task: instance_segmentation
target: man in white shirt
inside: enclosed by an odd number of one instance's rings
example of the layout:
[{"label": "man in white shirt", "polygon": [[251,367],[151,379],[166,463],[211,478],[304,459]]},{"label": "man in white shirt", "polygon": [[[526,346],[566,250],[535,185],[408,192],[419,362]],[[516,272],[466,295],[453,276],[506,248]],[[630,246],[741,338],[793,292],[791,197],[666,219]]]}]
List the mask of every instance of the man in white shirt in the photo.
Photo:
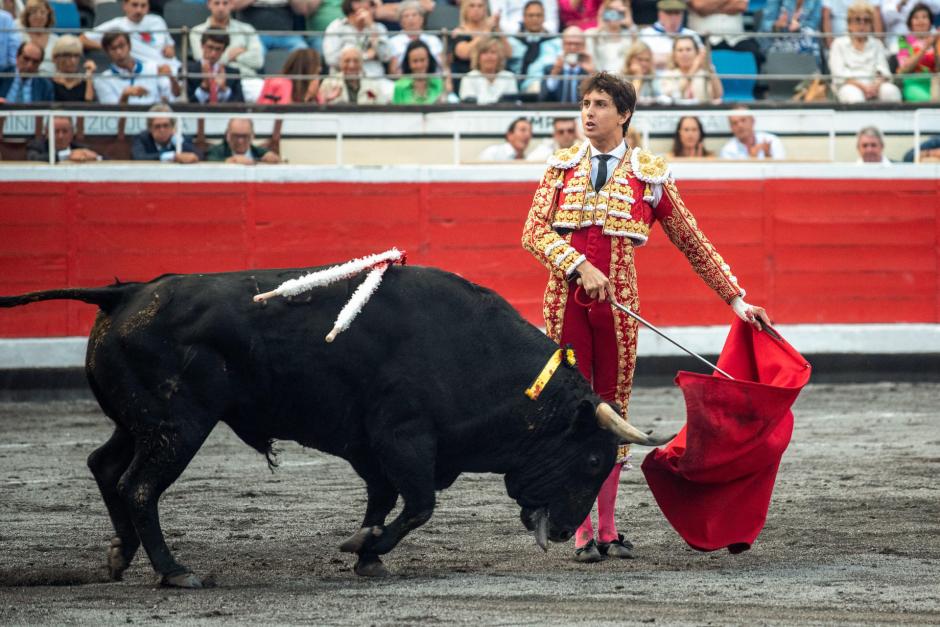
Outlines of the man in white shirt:
[{"label": "man in white shirt", "polygon": [[[500,30],[504,33],[512,34],[521,32],[524,19],[523,15],[527,0],[489,0],[490,14],[499,16],[499,22]],[[546,31],[553,33],[559,33],[559,13],[557,0],[540,0],[544,9],[544,26]]]},{"label": "man in white shirt", "polygon": [[704,50],[704,46],[695,30],[682,26],[685,15],[686,3],[682,0],[659,0],[656,5],[658,18],[657,22],[640,30],[639,35],[641,41],[650,47],[657,71],[666,70],[669,64],[675,39],[679,36],[686,36],[693,37],[699,45],[699,49]]},{"label": "man in white shirt", "polygon": [[856,145],[859,156],[856,163],[875,164],[889,166],[893,163],[884,155],[884,145],[883,136],[880,130],[874,126],[868,126],[863,128],[858,132]]},{"label": "man in white shirt", "polygon": [[758,70],[764,61],[763,52],[755,39],[749,37],[744,28],[743,15],[748,6],[748,0],[689,0],[688,27],[708,39],[711,49],[716,50],[728,50],[753,54]]},{"label": "man in white shirt", "polygon": [[501,144],[492,145],[483,150],[478,157],[480,161],[520,161],[525,159],[525,152],[531,140],[532,134],[531,124],[528,119],[521,117],[514,120],[510,125],[505,135],[506,141]]},{"label": "man in white shirt", "polygon": [[229,35],[230,42],[223,54],[222,65],[231,65],[237,68],[243,76],[255,76],[264,66],[264,50],[259,36],[254,27],[247,23],[231,18],[232,7],[231,0],[207,0],[207,5],[211,16],[203,23],[193,27],[189,36],[189,48],[195,61],[202,61],[201,38],[203,33],[210,29],[224,31]]},{"label": "man in white shirt", "polygon": [[773,134],[754,130],[755,119],[746,107],[735,107],[734,109],[742,113],[729,116],[729,125],[734,136],[720,151],[720,158],[734,160],[767,159],[781,160],[786,158],[784,147],[779,137]]},{"label": "man in white shirt", "polygon": [[545,140],[534,149],[527,157],[527,161],[544,163],[554,154],[559,150],[570,148],[578,139],[578,132],[576,120],[572,118],[555,118],[553,121],[553,133],[551,138]]},{"label": "man in white shirt", "polygon": [[96,27],[93,31],[82,34],[81,39],[85,49],[103,49],[102,40],[105,33],[118,31],[129,34],[131,43],[131,54],[137,61],[155,63],[159,68],[166,64],[174,75],[180,70],[180,62],[175,56],[175,48],[166,23],[162,17],[149,13],[149,0],[123,0],[122,5],[125,16],[106,21]]},{"label": "man in white shirt", "polygon": [[172,101],[179,93],[179,86],[166,65],[159,68],[154,63],[135,60],[131,53],[130,37],[125,32],[111,32],[105,34],[102,40],[102,45],[111,62],[109,69],[94,78],[94,87],[98,101],[103,104],[152,104]]}]

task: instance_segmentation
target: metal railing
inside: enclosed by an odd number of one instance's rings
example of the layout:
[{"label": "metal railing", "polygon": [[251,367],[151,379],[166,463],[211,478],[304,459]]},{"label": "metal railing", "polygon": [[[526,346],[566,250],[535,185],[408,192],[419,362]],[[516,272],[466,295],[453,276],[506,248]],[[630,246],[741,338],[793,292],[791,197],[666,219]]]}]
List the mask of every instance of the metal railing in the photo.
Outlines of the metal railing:
[{"label": "metal railing", "polygon": [[[711,73],[709,64],[706,73],[725,80],[755,80],[765,83],[780,81],[791,82],[817,78],[829,83],[858,77],[818,72],[810,74],[763,74]],[[710,37],[743,36],[755,40],[802,39],[809,37],[818,41],[822,50],[825,42],[834,38],[833,34],[821,33],[747,32],[743,33],[698,33],[706,48],[706,58],[710,58]],[[211,78],[213,74],[188,72],[185,62],[189,57],[189,37],[192,29],[185,27],[155,31],[180,36],[180,56],[172,59],[182,64],[179,77],[183,80]],[[382,32],[381,37],[386,38],[402,33],[410,35],[429,35],[441,38],[445,55],[450,48],[450,41],[455,35],[453,30],[436,30]],[[407,75],[412,78],[440,78],[446,80],[463,79],[468,74],[451,72],[449,63],[442,63],[441,73],[429,75]],[[291,35],[327,37],[342,37],[322,31],[256,31],[258,35]],[[893,81],[914,78],[940,80],[940,72],[896,74],[886,78]],[[264,73],[264,78],[279,77],[310,80],[327,78],[330,74],[322,72],[318,74],[294,75],[275,73]],[[78,34],[89,32],[85,29],[5,29],[0,32],[48,32],[59,33],[66,32]],[[470,36],[491,35],[506,38],[516,34],[481,31],[462,31],[457,34]],[[641,41],[648,36],[638,32],[629,32],[623,35],[624,42]],[[583,33],[585,40],[610,37],[610,32]],[[347,78],[399,78],[401,74],[373,77],[361,74],[348,76]],[[656,33],[655,38],[666,36],[676,39],[687,36],[682,34]],[[85,72],[60,75],[70,78],[85,78]],[[658,80],[657,75],[629,76],[639,79]],[[11,68],[6,71],[0,71],[0,76],[16,76],[15,70]],[[536,35],[545,39],[559,38],[557,34],[547,33]],[[870,33],[876,37],[897,37],[894,33]],[[530,77],[523,74],[514,74],[515,79],[520,82]],[[580,80],[576,77],[558,76],[556,80]],[[141,77],[152,78],[159,75],[141,73]],[[37,73],[23,75],[48,77],[50,75]],[[213,33],[226,33],[220,30],[206,30]],[[932,33],[917,33],[918,36],[927,36]]]},{"label": "metal railing", "polygon": [[[61,109],[11,110],[0,110],[1,123],[15,116],[25,116],[44,119],[45,129],[51,129],[53,117],[85,118],[94,116],[122,119],[171,118],[175,120],[177,132],[182,133],[187,120],[226,122],[239,114],[204,112],[165,112],[75,109]],[[728,131],[718,121],[731,115],[746,114],[741,110],[713,110],[690,109],[679,111],[638,111],[631,124],[642,134],[642,145],[648,146],[654,132],[659,137],[670,135],[679,117],[694,116],[704,119],[703,125],[711,133]],[[345,127],[343,115],[320,113],[251,113],[249,118],[277,129],[270,134],[280,134],[282,123],[286,129],[291,123],[308,126],[312,123],[324,123],[334,128],[335,148],[335,165],[344,165],[344,140],[351,130]],[[451,133],[453,165],[463,164],[461,156],[461,142],[466,130],[475,126],[475,119],[499,119],[502,124],[519,115],[518,111],[463,110],[448,113]],[[781,117],[791,118],[808,117],[818,121],[820,117],[826,117],[827,158],[831,163],[835,161],[837,131],[836,126],[837,111],[833,109],[791,110],[754,110],[745,112],[758,120]],[[940,130],[940,109],[918,109],[913,112],[913,141],[915,162],[920,162],[919,153],[923,126],[927,120],[937,120],[936,130]],[[544,110],[537,113],[547,119],[558,117],[571,118],[575,115],[569,110]],[[55,162],[56,155],[54,135],[47,132],[45,139],[48,143],[50,165]],[[265,135],[268,129],[262,129],[258,135]],[[177,153],[181,148],[177,142]]]}]

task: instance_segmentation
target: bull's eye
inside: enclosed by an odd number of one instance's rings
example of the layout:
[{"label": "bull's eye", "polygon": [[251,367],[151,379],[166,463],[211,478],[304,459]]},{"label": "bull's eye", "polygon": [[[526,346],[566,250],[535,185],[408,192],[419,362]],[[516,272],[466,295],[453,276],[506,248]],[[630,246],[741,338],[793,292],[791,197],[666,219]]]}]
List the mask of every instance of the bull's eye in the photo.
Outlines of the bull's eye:
[{"label": "bull's eye", "polygon": [[597,472],[600,468],[601,462],[599,457],[595,454],[591,454],[588,458],[588,467],[593,474]]}]

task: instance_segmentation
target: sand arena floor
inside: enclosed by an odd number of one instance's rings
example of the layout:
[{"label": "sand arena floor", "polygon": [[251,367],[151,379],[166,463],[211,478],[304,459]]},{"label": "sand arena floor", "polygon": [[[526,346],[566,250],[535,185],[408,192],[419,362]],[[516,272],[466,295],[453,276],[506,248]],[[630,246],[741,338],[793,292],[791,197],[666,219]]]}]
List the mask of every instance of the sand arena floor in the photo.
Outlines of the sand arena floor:
[{"label": "sand arena floor", "polygon": [[[517,506],[506,496],[501,476],[465,475],[440,496],[436,514],[426,526],[411,534],[385,561],[396,576],[381,581],[358,578],[351,571],[353,559],[336,548],[358,526],[365,504],[364,485],[344,461],[285,442],[279,471],[271,475],[262,457],[242,444],[225,426],[219,426],[178,482],[163,496],[160,521],[179,559],[201,575],[214,575],[218,588],[187,592],[160,588],[142,550],[121,583],[107,583],[103,568],[111,525],[84,459],[110,435],[110,424],[93,401],[0,403],[0,623],[166,624],[291,623],[322,624],[636,624],[940,624],[940,384],[886,384],[807,386],[795,407],[796,431],[783,461],[766,528],[751,551],[735,556],[722,551],[703,555],[688,548],[663,519],[638,469],[622,476],[618,522],[637,546],[637,558],[586,566],[571,562],[572,545],[554,545],[543,555],[519,522]],[[635,424],[663,431],[679,428],[685,413],[677,388],[638,388],[631,411]]]}]

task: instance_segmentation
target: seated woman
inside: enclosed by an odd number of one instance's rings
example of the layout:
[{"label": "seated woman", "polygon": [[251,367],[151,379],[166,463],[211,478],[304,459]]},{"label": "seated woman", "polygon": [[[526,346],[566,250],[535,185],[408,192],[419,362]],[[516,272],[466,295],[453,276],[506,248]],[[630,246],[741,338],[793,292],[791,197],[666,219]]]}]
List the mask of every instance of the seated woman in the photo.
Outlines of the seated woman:
[{"label": "seated woman", "polygon": [[363,76],[363,53],[357,48],[350,45],[341,50],[339,60],[339,72],[335,72],[323,81],[318,92],[318,101],[323,104],[386,104],[390,101],[388,81],[380,78],[371,78]]},{"label": "seated woman", "polygon": [[320,86],[320,75],[322,71],[320,54],[315,49],[297,49],[288,56],[280,73],[287,76],[266,78],[257,101],[260,104],[287,104],[316,102]]},{"label": "seated woman", "polygon": [[908,34],[899,36],[897,42],[897,60],[898,64],[897,75],[912,75],[923,74],[927,76],[904,78],[902,84],[903,100],[911,102],[926,102],[931,100],[931,73],[940,72],[940,42],[933,26],[933,15],[927,4],[919,3],[912,8],[907,20]]},{"label": "seated woman", "polygon": [[[459,93],[461,86],[461,77],[471,70],[471,57],[476,46],[482,41],[491,37],[500,32],[498,15],[489,15],[487,0],[461,0],[460,5],[460,23],[452,32],[449,42],[448,56],[454,92]],[[510,43],[506,39],[500,38],[503,49],[503,55],[507,60],[512,54]]]},{"label": "seated woman", "polygon": [[402,69],[403,77],[397,80],[394,87],[393,104],[433,104],[439,102],[444,94],[444,88],[443,81],[438,76],[426,76],[438,73],[438,65],[428,46],[421,39],[410,42],[406,50]]},{"label": "seated woman", "polygon": [[440,66],[443,59],[443,44],[440,38],[433,34],[423,33],[425,21],[425,12],[419,0],[406,0],[398,5],[398,13],[401,31],[389,39],[392,59],[398,69],[404,65],[406,54],[406,50],[413,41],[419,40],[423,42],[429,50],[437,65]]},{"label": "seated woman", "polygon": [[719,103],[723,95],[723,88],[708,57],[705,48],[700,46],[693,37],[681,36],[674,40],[670,64],[671,68],[662,74],[660,81],[660,87],[662,94],[669,97],[673,102],[686,104]]},{"label": "seated woman", "polygon": [[714,153],[705,148],[706,135],[701,121],[696,116],[685,116],[680,118],[675,130],[673,138],[672,149],[667,155],[671,158],[715,158]]},{"label": "seated woman", "polygon": [[504,69],[506,60],[504,53],[504,43],[502,39],[494,36],[482,40],[476,44],[471,56],[471,65],[472,69],[463,79],[460,84],[459,96],[461,100],[470,100],[479,104],[492,104],[498,102],[503,95],[518,93],[517,84],[513,74]]},{"label": "seated woman", "polygon": [[[648,104],[663,100],[658,80],[655,75],[652,51],[646,43],[639,41],[631,46],[626,55],[621,73],[631,82],[636,92],[638,104]],[[668,102],[668,98],[664,99]]]},{"label": "seated woman", "polygon": [[887,51],[881,41],[871,35],[875,20],[875,9],[863,0],[851,5],[847,11],[848,34],[835,39],[830,47],[829,62],[830,72],[833,77],[833,90],[836,94],[839,102],[853,104],[869,101],[898,102],[902,99],[900,91],[891,81],[892,75],[887,63]]},{"label": "seated woman", "polygon": [[599,10],[598,17],[598,26],[584,31],[587,38],[587,50],[593,58],[596,70],[600,71],[617,72],[622,66],[623,60],[628,49],[635,39],[637,30],[633,21],[630,5],[622,0],[604,0]]},{"label": "seated woman", "polygon": [[95,93],[93,80],[96,64],[90,59],[84,62],[83,66],[84,78],[75,78],[71,76],[79,73],[79,65],[81,61],[83,47],[79,38],[73,35],[62,35],[56,42],[52,52],[52,57],[55,67],[55,73],[52,79],[53,85],[53,100],[60,102],[95,102]]}]

